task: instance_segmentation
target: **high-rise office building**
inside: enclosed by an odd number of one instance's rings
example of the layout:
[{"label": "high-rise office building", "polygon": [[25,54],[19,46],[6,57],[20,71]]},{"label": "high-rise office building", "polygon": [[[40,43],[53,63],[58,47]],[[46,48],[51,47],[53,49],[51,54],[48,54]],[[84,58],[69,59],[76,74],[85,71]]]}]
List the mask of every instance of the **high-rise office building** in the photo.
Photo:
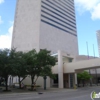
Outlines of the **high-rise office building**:
[{"label": "high-rise office building", "polygon": [[78,55],[78,42],[77,37],[76,20],[75,15],[74,0],[17,0],[16,10],[15,15],[14,27],[13,34],[12,43],[12,47],[17,48],[18,51],[27,51],[32,49],[36,49],[37,51],[41,49],[45,49],[45,48],[52,51],[52,53],[56,53],[58,49],[66,52],[69,54]]},{"label": "high-rise office building", "polygon": [[100,58],[100,31],[99,29],[96,33],[97,37],[98,46],[99,56]]}]

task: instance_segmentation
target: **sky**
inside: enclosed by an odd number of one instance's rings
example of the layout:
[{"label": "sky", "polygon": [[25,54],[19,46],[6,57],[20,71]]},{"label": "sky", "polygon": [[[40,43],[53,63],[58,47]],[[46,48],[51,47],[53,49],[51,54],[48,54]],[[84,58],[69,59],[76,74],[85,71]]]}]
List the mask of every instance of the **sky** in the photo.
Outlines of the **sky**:
[{"label": "sky", "polygon": [[[88,54],[87,51],[87,43],[88,45],[88,49],[89,53],[90,56],[94,56],[94,54],[95,52],[95,57],[96,55],[97,57],[99,56],[98,51],[97,39],[96,35],[96,31],[99,30],[100,30],[100,0],[75,0],[76,19],[77,25],[78,42],[79,52],[80,55],[86,55]],[[10,48],[11,47],[11,43],[13,28],[14,19],[16,3],[16,0],[0,0],[0,49],[6,48]],[[95,51],[94,53],[93,51],[93,44],[94,46],[94,51]]]}]

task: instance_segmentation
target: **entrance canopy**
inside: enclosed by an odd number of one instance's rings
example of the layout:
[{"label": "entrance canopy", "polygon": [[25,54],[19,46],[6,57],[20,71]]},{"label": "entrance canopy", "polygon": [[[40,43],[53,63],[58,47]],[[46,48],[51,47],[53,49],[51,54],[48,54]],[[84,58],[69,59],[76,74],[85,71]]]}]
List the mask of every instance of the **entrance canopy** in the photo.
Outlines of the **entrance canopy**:
[{"label": "entrance canopy", "polygon": [[[58,62],[57,63],[52,69],[52,70],[54,74],[58,74],[60,70],[60,73],[62,69],[63,74],[64,73],[75,73],[76,71],[76,73],[80,71],[81,73],[81,71],[91,69],[100,68],[100,58],[93,58],[92,56],[92,59],[87,59],[86,56],[84,60],[83,57],[85,56],[82,57],[81,55],[77,61],[76,58],[76,57],[72,55],[70,55],[64,52],[59,51],[58,53],[51,55],[57,57],[58,58]],[[71,62],[69,61],[72,60]],[[61,69],[59,69],[60,67]]]},{"label": "entrance canopy", "polygon": [[73,73],[85,70],[90,69],[100,68],[100,58],[94,58],[96,59],[92,59],[80,61],[69,63],[65,63],[64,66],[64,73]]},{"label": "entrance canopy", "polygon": [[51,56],[54,56],[58,58],[58,62],[56,64],[52,69],[52,71],[54,74],[58,74],[58,84],[59,82],[58,86],[59,88],[63,88],[64,80],[63,81],[64,77],[64,74],[68,74],[69,76],[67,77],[70,77],[70,82],[72,82],[72,81],[75,77],[75,84],[77,84],[77,74],[75,73],[79,73],[77,72],[90,69],[95,69],[100,68],[100,58],[86,59],[81,58],[82,56],[80,58],[80,59],[77,60],[76,57],[60,51],[60,49],[57,54]]}]

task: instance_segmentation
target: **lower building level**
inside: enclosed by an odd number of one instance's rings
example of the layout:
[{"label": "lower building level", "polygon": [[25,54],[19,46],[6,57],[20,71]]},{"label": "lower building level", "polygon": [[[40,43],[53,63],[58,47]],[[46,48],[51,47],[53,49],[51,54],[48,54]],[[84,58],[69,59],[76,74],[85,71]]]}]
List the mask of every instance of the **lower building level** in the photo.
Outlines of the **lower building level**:
[{"label": "lower building level", "polygon": [[[77,86],[77,73],[79,73],[85,70],[86,71],[87,71],[93,76],[92,81],[93,84],[96,84],[98,82],[99,84],[100,80],[100,58],[88,57],[83,55],[77,56],[70,55],[64,52],[60,51],[58,51],[58,53],[52,55],[52,56],[56,56],[58,60],[58,61],[54,67],[52,67],[52,71],[54,75],[55,73],[56,78],[55,79],[51,79],[48,77],[47,76],[46,83],[47,88],[53,87],[62,88],[73,88],[76,84]],[[41,85],[39,86],[44,87],[44,81],[43,77],[39,77],[36,83],[36,85]],[[26,85],[31,85],[31,78],[29,75],[24,81],[23,79],[23,83]],[[16,77],[13,82],[18,83],[18,78]]]}]

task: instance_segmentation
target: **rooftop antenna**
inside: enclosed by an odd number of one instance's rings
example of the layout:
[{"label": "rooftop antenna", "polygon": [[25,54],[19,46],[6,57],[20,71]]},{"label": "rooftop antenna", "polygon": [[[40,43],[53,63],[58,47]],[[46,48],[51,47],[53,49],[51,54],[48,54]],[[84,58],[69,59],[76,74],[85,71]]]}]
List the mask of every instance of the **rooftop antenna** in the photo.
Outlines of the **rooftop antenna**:
[{"label": "rooftop antenna", "polygon": [[93,51],[94,57],[95,59],[95,54],[94,43],[93,45]]},{"label": "rooftop antenna", "polygon": [[86,42],[87,48],[87,52],[88,58],[89,60],[89,53],[88,46],[88,42]]}]

